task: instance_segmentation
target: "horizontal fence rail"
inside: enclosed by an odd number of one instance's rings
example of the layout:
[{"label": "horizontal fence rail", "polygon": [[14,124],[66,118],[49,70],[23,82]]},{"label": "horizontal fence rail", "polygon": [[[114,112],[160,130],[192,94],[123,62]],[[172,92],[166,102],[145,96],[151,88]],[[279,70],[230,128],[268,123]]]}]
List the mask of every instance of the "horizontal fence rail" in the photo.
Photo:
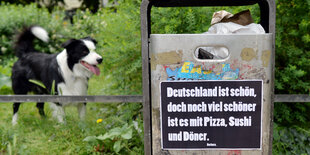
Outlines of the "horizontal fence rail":
[{"label": "horizontal fence rail", "polygon": [[47,95],[0,95],[0,102],[56,102],[63,103],[67,102],[74,103],[93,102],[112,103],[137,102],[142,103],[142,96],[140,95],[126,95],[106,96],[67,96]]},{"label": "horizontal fence rail", "polygon": [[293,94],[295,95],[289,94],[276,94],[275,97],[274,102],[310,102],[310,95],[304,94]]},{"label": "horizontal fence rail", "polygon": [[[142,103],[142,95],[126,95],[104,96],[101,95],[97,96],[72,96],[42,95],[0,95],[0,102],[61,102],[69,102],[73,103],[84,102],[115,103],[126,103],[135,102]],[[310,95],[304,94],[277,94],[276,93],[274,102],[310,102]]]}]

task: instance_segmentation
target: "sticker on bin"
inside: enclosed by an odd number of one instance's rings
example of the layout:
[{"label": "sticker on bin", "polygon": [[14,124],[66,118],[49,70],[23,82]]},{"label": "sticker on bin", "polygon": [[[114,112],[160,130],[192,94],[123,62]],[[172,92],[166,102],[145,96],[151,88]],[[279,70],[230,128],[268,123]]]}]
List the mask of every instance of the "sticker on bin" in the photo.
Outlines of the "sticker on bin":
[{"label": "sticker on bin", "polygon": [[165,81],[160,83],[161,97],[161,127],[162,149],[225,149],[223,150],[231,149],[250,150],[261,149],[262,125],[262,107],[263,85],[262,80],[213,80],[211,81]]},{"label": "sticker on bin", "polygon": [[226,63],[224,63],[220,64],[221,70],[220,72],[214,72],[212,69],[208,70],[202,70],[202,66],[195,66],[193,62],[187,61],[186,60],[182,66],[173,70],[168,67],[166,67],[166,72],[168,76],[167,80],[171,81],[176,80],[234,80],[238,79],[239,75],[239,69],[234,69],[236,70],[231,69],[230,64]]}]

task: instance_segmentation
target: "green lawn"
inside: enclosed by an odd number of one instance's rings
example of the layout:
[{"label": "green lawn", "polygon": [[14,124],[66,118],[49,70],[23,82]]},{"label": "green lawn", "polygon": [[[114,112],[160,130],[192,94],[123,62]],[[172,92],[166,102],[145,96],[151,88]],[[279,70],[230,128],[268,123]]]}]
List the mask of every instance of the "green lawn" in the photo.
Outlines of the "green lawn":
[{"label": "green lawn", "polygon": [[[23,103],[20,108],[18,124],[13,127],[11,123],[12,115],[12,103],[0,103],[0,136],[0,154],[4,153],[7,154],[91,154],[95,153],[112,154],[143,154],[143,139],[142,104],[140,103],[111,103],[107,104],[93,103],[87,103],[87,113],[85,121],[81,122],[79,119],[77,109],[76,107],[69,107],[65,108],[66,116],[66,124],[60,124],[52,118],[52,113],[49,107],[49,103],[45,103],[45,110],[47,117],[43,118],[39,115],[38,110],[35,105],[35,103]],[[105,140],[97,140],[88,142],[83,141],[86,137],[103,135],[116,128],[123,127],[128,125],[128,129],[132,130],[132,136],[126,139],[122,139],[120,136]],[[96,95],[102,94],[102,85],[99,77],[94,77],[90,82],[90,87],[89,94]],[[114,144],[118,141],[120,142],[119,148],[115,152]],[[97,123],[97,119],[103,119],[102,123]],[[139,125],[134,126],[135,123]]]},{"label": "green lawn", "polygon": [[[87,116],[85,122],[80,122],[78,116],[77,111],[75,107],[70,107],[66,108],[66,119],[67,123],[65,125],[59,124],[54,120],[52,119],[50,110],[48,104],[46,104],[45,109],[47,116],[46,118],[41,118],[34,103],[23,103],[20,108],[18,125],[14,126],[11,125],[12,111],[12,103],[2,103],[0,107],[0,121],[1,119],[0,128],[0,150],[5,153],[22,154],[87,154],[95,152],[96,146],[99,144],[91,144],[82,140],[88,136],[97,136],[103,134],[113,127],[122,125],[123,124],[131,124],[133,120],[122,117],[123,113],[118,111],[117,109],[128,109],[128,114],[133,114],[135,110],[139,111],[139,103],[115,104],[114,105],[89,103],[87,107]],[[140,141],[140,146],[132,146],[136,148],[136,152],[140,148],[140,153],[143,148],[142,138],[141,140],[138,135],[133,141]],[[111,153],[114,151],[107,148],[100,151],[107,153]],[[95,121],[100,118],[104,120],[100,124]],[[139,127],[142,128],[142,123],[139,121]],[[142,116],[138,113],[136,113],[138,117],[135,119]],[[133,133],[144,135],[136,131]],[[106,142],[110,144],[114,142]]]},{"label": "green lawn", "polygon": [[[46,118],[41,118],[36,107],[36,103],[22,103],[19,112],[19,116],[18,125],[13,127],[11,123],[13,109],[12,108],[13,103],[0,103],[0,154],[75,154],[90,154],[94,153],[113,154],[143,154],[143,128],[142,103],[87,103],[87,114],[84,122],[80,122],[76,107],[65,107],[66,117],[66,124],[60,124],[52,118],[52,113],[49,107],[49,103],[45,103]],[[103,89],[108,87],[109,83],[105,80],[103,72],[100,76],[94,76],[90,79],[88,95],[111,95]],[[126,127],[129,132],[129,137],[122,138],[121,130],[115,136],[107,139],[101,140],[82,141],[89,136],[98,136],[108,134],[112,131],[117,130],[122,127]],[[102,123],[97,123],[97,119],[102,119]],[[99,67],[103,69],[103,64]]]}]

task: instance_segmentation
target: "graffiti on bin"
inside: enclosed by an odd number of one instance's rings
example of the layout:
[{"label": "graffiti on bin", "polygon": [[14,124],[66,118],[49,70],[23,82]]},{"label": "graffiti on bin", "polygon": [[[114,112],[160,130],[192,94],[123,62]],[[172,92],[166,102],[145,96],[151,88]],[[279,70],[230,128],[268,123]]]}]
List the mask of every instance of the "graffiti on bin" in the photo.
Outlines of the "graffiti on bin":
[{"label": "graffiti on bin", "polygon": [[235,69],[236,70],[231,69],[230,64],[225,63],[221,63],[221,71],[217,72],[215,72],[211,69],[207,70],[203,70],[201,66],[194,66],[194,63],[189,61],[185,61],[181,68],[179,67],[173,70],[168,67],[165,67],[168,78],[167,80],[233,80],[238,79],[239,75],[239,68]]}]

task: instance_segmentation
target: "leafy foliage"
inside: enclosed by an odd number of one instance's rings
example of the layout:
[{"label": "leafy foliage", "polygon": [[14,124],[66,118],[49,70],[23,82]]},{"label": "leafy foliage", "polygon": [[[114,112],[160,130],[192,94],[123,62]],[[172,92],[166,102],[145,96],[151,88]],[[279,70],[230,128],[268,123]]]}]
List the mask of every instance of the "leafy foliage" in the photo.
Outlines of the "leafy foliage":
[{"label": "leafy foliage", "polygon": [[[277,15],[276,22],[277,26],[276,31],[276,65],[275,94],[310,94],[310,51],[309,41],[310,23],[309,19],[310,13],[310,1],[294,0],[290,1],[284,0],[279,0],[277,3]],[[309,135],[310,128],[309,124],[310,118],[310,103],[275,103],[274,116],[275,121],[273,151],[276,154],[287,154],[288,151],[292,154],[310,154]]]},{"label": "leafy foliage", "polygon": [[302,128],[297,126],[289,127],[281,127],[276,124],[274,125],[273,142],[273,154],[289,154],[287,153],[298,155],[306,155],[310,154],[310,146],[309,148],[310,142],[310,132]]},{"label": "leafy foliage", "polygon": [[114,10],[104,9],[99,10],[97,14],[91,15],[90,12],[78,12],[75,18],[75,23],[73,31],[79,29],[83,29],[86,34],[94,35],[95,39],[100,40],[98,44],[98,51],[102,51],[103,61],[103,69],[104,77],[103,77],[105,88],[101,93],[108,94],[141,94],[142,85],[141,76],[141,67],[140,34],[139,9],[138,11],[139,2],[133,1],[129,3],[123,3],[117,7],[117,14]]},{"label": "leafy foliage", "polygon": [[309,18],[310,12],[309,14],[310,5],[309,1],[296,0],[290,1],[282,0],[277,2],[277,22],[276,51],[276,55],[276,93],[293,93],[310,94],[310,85],[309,81],[310,73],[309,69],[310,65],[310,55],[309,48],[310,50],[309,39],[310,25]]},{"label": "leafy foliage", "polygon": [[[90,142],[94,143],[99,142],[99,146],[101,145],[105,146],[106,150],[112,150],[112,152],[118,153],[120,152],[122,148],[127,149],[126,151],[126,152],[131,150],[128,148],[127,148],[128,144],[128,140],[133,138],[132,135],[133,130],[133,126],[128,126],[128,124],[124,124],[126,125],[122,127],[123,128],[119,127],[113,128],[103,135],[95,136],[89,136],[84,139],[84,141]],[[112,146],[108,144],[113,144]]]},{"label": "leafy foliage", "polygon": [[11,83],[11,70],[12,62],[14,61],[12,61],[10,62],[4,66],[0,66],[0,94],[12,94]]},{"label": "leafy foliage", "polygon": [[240,7],[194,7],[178,8],[180,7],[172,8],[153,8],[151,14],[151,18],[152,33],[157,33],[161,34],[168,33],[166,34],[187,33],[202,33],[207,31],[210,26],[212,16],[214,12],[221,10],[225,10],[234,14],[244,10],[249,9],[255,22],[259,22],[259,8],[257,4],[252,6]]},{"label": "leafy foliage", "polygon": [[43,8],[39,8],[34,4],[24,6],[20,5],[6,5],[3,2],[0,8],[0,19],[1,17],[0,26],[0,35],[1,33],[0,44],[1,48],[0,55],[2,59],[2,64],[10,61],[6,60],[14,57],[13,46],[16,36],[17,32],[21,31],[23,27],[33,25],[38,25],[44,27],[49,33],[51,38],[49,43],[45,44],[41,42],[36,42],[36,49],[44,52],[53,53],[60,51],[60,46],[65,40],[69,38],[70,32],[66,27],[68,26],[67,22],[63,22],[62,19],[65,17],[61,11],[57,10],[51,15],[47,10]]},{"label": "leafy foliage", "polygon": [[88,11],[78,11],[74,19],[75,24],[71,25],[66,21],[61,21],[64,17],[64,13],[56,9],[53,13],[49,13],[46,9],[40,9],[34,4],[24,6],[18,5],[3,5],[0,9],[0,16],[2,20],[0,22],[0,33],[2,36],[0,41],[1,51],[0,55],[2,60],[2,64],[10,62],[5,60],[14,58],[13,45],[13,40],[15,40],[15,33],[21,30],[24,26],[35,25],[39,25],[47,29],[51,37],[49,44],[45,44],[39,41],[37,43],[36,49],[49,53],[53,53],[62,51],[61,44],[70,38],[82,38],[86,36],[91,36],[98,40],[100,40],[97,47],[97,51],[103,55],[103,71],[104,77],[99,77],[100,80],[104,80],[106,85],[104,87],[109,89],[97,90],[96,94],[141,94],[142,83],[141,80],[141,64],[140,41],[140,32],[139,11],[133,6],[138,6],[139,2],[127,3],[118,7],[118,13],[108,9],[102,9],[96,14],[92,14]]},{"label": "leafy foliage", "polygon": [[[11,103],[2,103],[0,119],[2,120],[0,124],[0,154],[8,154],[12,151],[12,154],[100,154],[116,154],[117,151],[120,154],[143,154],[143,130],[142,113],[140,110],[142,106],[141,103],[107,104],[98,104],[92,103],[87,106],[87,116],[85,122],[81,122],[78,117],[75,106],[66,108],[66,118],[67,122],[65,125],[59,124],[55,120],[51,119],[52,111],[46,106],[45,110],[48,118],[41,118],[38,113],[34,103],[21,104],[22,109],[19,113],[19,121],[18,125],[13,127],[11,124]],[[82,140],[91,135],[104,136],[109,136],[109,138],[96,142],[84,141]],[[104,119],[99,124],[95,121],[100,118]]]},{"label": "leafy foliage", "polygon": [[[98,118],[106,118],[102,121],[97,122],[98,125],[103,127],[103,135],[102,132],[97,136],[88,136],[83,140],[90,146],[88,151],[92,152],[91,151],[103,153],[107,153],[112,152],[122,154],[143,154],[143,130],[142,126],[143,126],[142,118],[140,109],[142,105],[138,104],[130,103],[132,104],[121,104],[117,106],[113,106],[99,109],[100,110]],[[108,114],[107,111],[111,111]],[[111,119],[105,119],[109,117]]]}]

